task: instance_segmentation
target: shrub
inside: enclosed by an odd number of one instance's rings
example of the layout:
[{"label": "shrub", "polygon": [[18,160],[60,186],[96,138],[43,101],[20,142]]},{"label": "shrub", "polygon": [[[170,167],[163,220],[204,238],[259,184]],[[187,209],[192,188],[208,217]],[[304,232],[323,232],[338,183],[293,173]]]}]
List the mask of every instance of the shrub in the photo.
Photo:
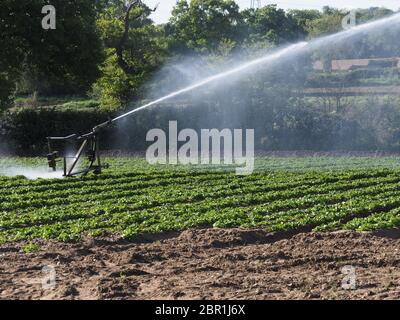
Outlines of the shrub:
[{"label": "shrub", "polygon": [[36,155],[41,154],[46,151],[46,137],[54,135],[59,136],[66,136],[72,133],[84,134],[96,125],[108,119],[108,114],[94,109],[76,110],[71,109],[61,110],[54,109],[24,109],[13,112],[7,112],[0,121],[0,143],[8,145],[9,150],[21,155]]}]

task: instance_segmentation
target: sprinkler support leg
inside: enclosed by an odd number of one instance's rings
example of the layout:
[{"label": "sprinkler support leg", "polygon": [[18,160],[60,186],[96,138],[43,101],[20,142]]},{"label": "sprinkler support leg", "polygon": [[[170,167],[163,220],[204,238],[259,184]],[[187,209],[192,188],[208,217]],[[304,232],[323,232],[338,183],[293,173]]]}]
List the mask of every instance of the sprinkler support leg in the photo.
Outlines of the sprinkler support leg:
[{"label": "sprinkler support leg", "polygon": [[81,156],[84,149],[87,143],[87,140],[84,140],[74,159],[74,161],[69,170],[67,176],[71,176],[72,174],[72,172]]}]

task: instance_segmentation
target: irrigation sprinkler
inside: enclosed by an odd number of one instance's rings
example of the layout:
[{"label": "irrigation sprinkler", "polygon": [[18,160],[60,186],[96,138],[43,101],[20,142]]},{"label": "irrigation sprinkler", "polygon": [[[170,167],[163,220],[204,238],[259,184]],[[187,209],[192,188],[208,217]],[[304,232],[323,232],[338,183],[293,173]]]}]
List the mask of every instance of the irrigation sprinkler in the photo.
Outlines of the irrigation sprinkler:
[{"label": "irrigation sprinkler", "polygon": [[[316,39],[309,42],[301,42],[286,47],[261,57],[242,64],[227,71],[219,73],[199,81],[185,88],[176,91],[142,106],[125,113],[113,119],[111,119],[93,128],[91,132],[80,136],[75,134],[65,137],[48,137],[49,154],[47,156],[49,167],[56,171],[58,162],[63,158],[64,176],[69,177],[80,175],[85,175],[91,171],[95,173],[100,173],[102,169],[109,166],[105,164],[101,164],[99,150],[99,132],[119,120],[151,107],[164,101],[191,91],[206,85],[210,83],[219,81],[239,73],[248,71],[258,67],[261,64],[268,64],[273,65],[282,58],[297,54],[306,50],[312,50],[323,46],[334,41],[344,41],[357,34],[394,23],[400,23],[400,14],[397,13],[389,17],[376,20],[372,22],[363,24],[341,32]],[[68,150],[65,145],[71,143],[80,144],[77,152],[74,156],[70,156],[66,151],[62,154],[53,147],[56,142],[61,142],[64,146],[64,150]],[[78,171],[74,171],[78,163],[82,158],[85,153],[89,163],[85,170]],[[67,162],[71,158],[71,165]],[[137,1],[131,4],[138,3],[141,1]]]},{"label": "irrigation sprinkler", "polygon": [[[63,165],[63,176],[67,177],[71,177],[80,175],[84,176],[93,170],[93,173],[97,174],[101,173],[102,169],[108,167],[107,163],[102,165],[99,150],[99,132],[103,129],[111,125],[112,121],[110,120],[99,125],[93,128],[91,132],[86,134],[80,135],[74,134],[64,137],[47,137],[48,147],[49,152],[47,155],[48,165],[53,171],[57,171],[57,164],[62,161]],[[88,163],[85,169],[80,170],[76,170],[77,164],[85,157]],[[68,152],[71,148],[75,148],[78,146],[77,152],[73,156]]]},{"label": "irrigation sprinkler", "polygon": [[[101,165],[98,144],[98,133],[120,119],[125,118],[164,101],[201,87],[209,83],[218,81],[229,76],[249,69],[261,63],[271,62],[287,54],[290,54],[295,48],[299,49],[306,46],[307,42],[303,42],[295,44],[262,58],[256,59],[225,72],[220,73],[205,79],[185,88],[176,91],[140,107],[125,113],[113,119],[111,119],[93,128],[91,132],[87,134],[79,136],[75,134],[65,137],[48,137],[48,145],[49,149],[48,160],[49,167],[56,171],[57,169],[57,162],[59,162],[61,157],[63,158],[64,176],[69,177],[80,175],[85,175],[92,171],[99,174],[106,165]],[[56,142],[64,143],[63,150],[68,150],[66,144],[77,143],[81,143],[75,156],[70,156],[66,151],[62,154],[53,147]],[[85,150],[89,163],[86,169],[79,171],[74,171],[77,164],[82,158]],[[69,159],[73,162],[71,164],[67,163]],[[94,164],[97,159],[97,165]]]}]

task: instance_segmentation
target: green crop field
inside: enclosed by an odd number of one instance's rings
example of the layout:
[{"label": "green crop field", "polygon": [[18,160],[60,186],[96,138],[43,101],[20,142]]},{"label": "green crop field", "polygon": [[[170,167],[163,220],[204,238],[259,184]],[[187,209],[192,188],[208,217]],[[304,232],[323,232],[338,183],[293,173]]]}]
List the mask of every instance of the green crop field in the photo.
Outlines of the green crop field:
[{"label": "green crop field", "polygon": [[310,157],[306,158],[265,158],[256,160],[256,172],[247,176],[239,176],[234,173],[233,168],[225,167],[220,168],[156,166],[149,165],[143,158],[108,158],[111,167],[100,175],[92,175],[82,178],[28,180],[24,176],[6,177],[8,167],[29,166],[33,167],[43,165],[43,159],[2,158],[0,165],[0,242],[44,238],[57,238],[64,241],[75,240],[85,235],[96,236],[112,233],[125,237],[132,237],[141,233],[153,233],[199,227],[233,227],[262,228],[269,231],[288,230],[314,230],[353,229],[358,231],[391,228],[400,225],[400,168],[398,159],[393,157],[373,158],[351,157],[345,158]]}]

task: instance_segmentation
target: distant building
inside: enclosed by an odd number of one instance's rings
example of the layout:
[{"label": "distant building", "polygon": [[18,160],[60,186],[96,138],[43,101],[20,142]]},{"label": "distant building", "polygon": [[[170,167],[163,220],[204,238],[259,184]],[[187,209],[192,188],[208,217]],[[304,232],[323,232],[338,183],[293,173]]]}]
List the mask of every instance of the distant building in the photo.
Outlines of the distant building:
[{"label": "distant building", "polygon": [[[331,71],[348,71],[363,68],[374,68],[381,67],[379,68],[392,67],[392,68],[396,67],[400,68],[400,57],[393,57],[389,58],[382,58],[360,59],[332,60],[331,64],[332,66]],[[313,70],[324,71],[324,63],[321,61],[316,61],[313,65]]]}]

